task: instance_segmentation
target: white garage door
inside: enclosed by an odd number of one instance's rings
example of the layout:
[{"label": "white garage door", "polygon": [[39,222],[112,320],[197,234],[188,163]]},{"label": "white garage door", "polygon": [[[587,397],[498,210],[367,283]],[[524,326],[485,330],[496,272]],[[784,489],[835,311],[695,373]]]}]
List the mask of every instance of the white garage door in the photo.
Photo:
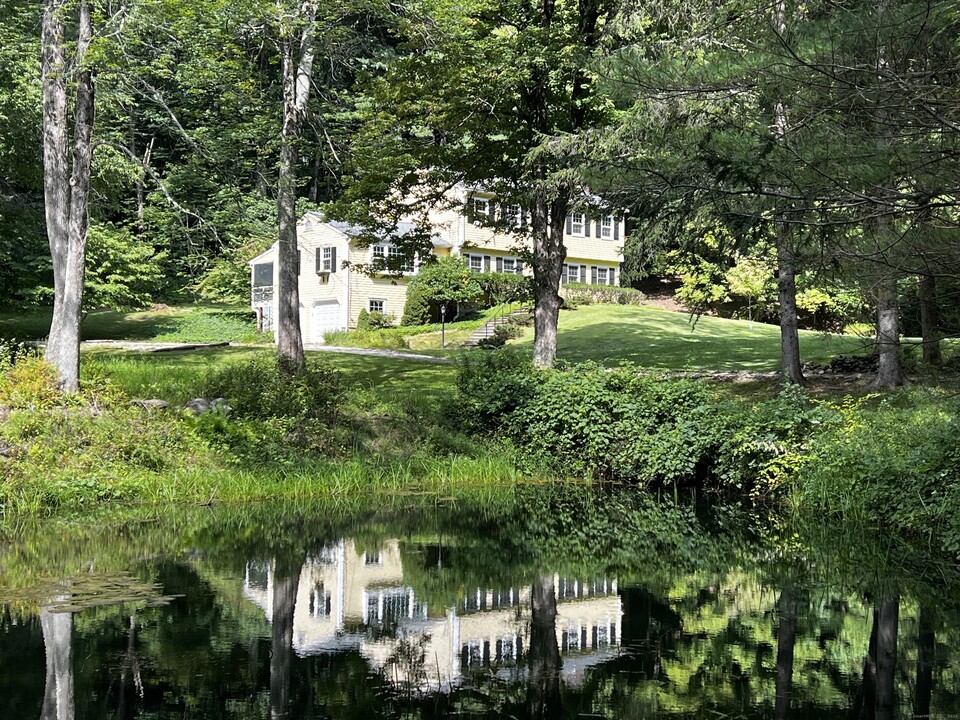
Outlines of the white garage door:
[{"label": "white garage door", "polygon": [[311,312],[310,337],[304,340],[313,343],[322,343],[324,333],[333,330],[340,329],[340,305],[338,300],[331,300],[314,304]]}]

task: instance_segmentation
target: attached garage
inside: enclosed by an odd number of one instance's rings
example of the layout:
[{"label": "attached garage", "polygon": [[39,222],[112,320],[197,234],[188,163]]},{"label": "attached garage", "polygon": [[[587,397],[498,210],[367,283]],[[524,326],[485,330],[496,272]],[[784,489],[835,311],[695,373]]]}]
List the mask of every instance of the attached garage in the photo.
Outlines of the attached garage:
[{"label": "attached garage", "polygon": [[305,342],[318,344],[324,342],[323,337],[325,332],[342,329],[341,318],[341,307],[338,299],[327,299],[329,300],[316,301],[311,308],[309,331],[309,336],[305,338]]}]

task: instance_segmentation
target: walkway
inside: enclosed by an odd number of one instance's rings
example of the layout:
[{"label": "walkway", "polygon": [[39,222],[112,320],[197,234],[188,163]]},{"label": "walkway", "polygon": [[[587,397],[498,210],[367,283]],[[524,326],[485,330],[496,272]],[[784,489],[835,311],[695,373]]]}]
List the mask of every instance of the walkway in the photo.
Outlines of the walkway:
[{"label": "walkway", "polygon": [[[92,340],[81,343],[84,348],[99,348],[137,352],[169,352],[231,347],[276,347],[270,344],[226,343],[188,343],[108,340]],[[336,346],[317,344],[306,344],[303,349],[310,351],[332,352],[412,360],[441,364],[449,364],[453,362],[451,358],[435,356],[411,352],[383,349],[376,349]]]}]

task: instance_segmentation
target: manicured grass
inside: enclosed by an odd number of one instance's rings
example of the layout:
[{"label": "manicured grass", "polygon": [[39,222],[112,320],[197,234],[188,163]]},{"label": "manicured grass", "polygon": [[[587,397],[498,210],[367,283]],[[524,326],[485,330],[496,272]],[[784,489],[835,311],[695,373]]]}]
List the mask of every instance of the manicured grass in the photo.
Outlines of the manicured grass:
[{"label": "manicured grass", "polygon": [[[83,354],[82,375],[87,379],[97,376],[108,378],[127,394],[139,398],[158,398],[173,402],[183,402],[193,397],[205,373],[215,367],[275,352],[272,347],[228,347],[175,352],[149,353],[96,350]],[[404,400],[418,396],[435,396],[452,390],[455,366],[398,358],[307,351],[308,362],[323,362],[338,368],[347,389],[373,393],[388,402]]]},{"label": "manicured grass", "polygon": [[[651,368],[774,371],[779,367],[779,330],[778,326],[703,316],[694,325],[689,315],[655,308],[612,305],[593,305],[561,312],[558,336],[558,359],[570,362],[593,361],[611,366],[629,362]],[[862,338],[809,332],[801,332],[801,354],[804,361],[824,361],[839,354],[863,353],[867,348]],[[527,329],[516,345],[532,346],[533,329]]]},{"label": "manicured grass", "polygon": [[[100,310],[87,313],[81,324],[82,340],[115,340],[181,342],[270,342],[270,336],[257,334],[252,314],[245,308],[214,306],[190,306],[174,307],[158,306],[158,309],[127,313],[110,310]],[[48,307],[32,310],[20,310],[0,312],[0,338],[16,338],[20,340],[40,340],[46,337],[50,329],[51,311]]]}]

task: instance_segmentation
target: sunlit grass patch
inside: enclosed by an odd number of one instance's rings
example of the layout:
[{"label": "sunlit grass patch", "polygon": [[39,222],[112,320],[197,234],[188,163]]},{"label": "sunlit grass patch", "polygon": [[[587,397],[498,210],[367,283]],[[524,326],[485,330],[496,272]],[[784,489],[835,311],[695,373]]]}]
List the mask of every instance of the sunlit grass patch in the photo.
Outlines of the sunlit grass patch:
[{"label": "sunlit grass patch", "polygon": [[[760,371],[775,371],[779,365],[780,330],[778,326],[760,323],[703,316],[695,320],[688,314],[647,307],[594,305],[560,313],[557,354],[559,359],[573,363],[591,361],[614,366],[628,361],[644,367],[666,369],[702,369]],[[841,353],[862,353],[868,348],[863,338],[803,331],[801,335],[801,353],[804,361],[823,361]],[[529,327],[515,344],[532,345],[533,331]]]}]

